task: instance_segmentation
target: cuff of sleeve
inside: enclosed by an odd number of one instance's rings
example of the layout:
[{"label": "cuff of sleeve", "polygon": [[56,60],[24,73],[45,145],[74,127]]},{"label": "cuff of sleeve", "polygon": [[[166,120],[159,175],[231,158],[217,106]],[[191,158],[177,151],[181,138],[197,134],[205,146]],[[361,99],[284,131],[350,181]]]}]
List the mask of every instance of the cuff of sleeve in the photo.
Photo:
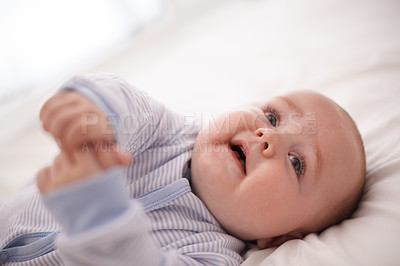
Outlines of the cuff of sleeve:
[{"label": "cuff of sleeve", "polygon": [[84,180],[56,190],[43,196],[43,202],[55,217],[61,224],[67,236],[72,236],[84,232],[104,224],[113,220],[125,212],[129,207],[129,196],[124,186],[123,177],[123,167],[115,167]]}]

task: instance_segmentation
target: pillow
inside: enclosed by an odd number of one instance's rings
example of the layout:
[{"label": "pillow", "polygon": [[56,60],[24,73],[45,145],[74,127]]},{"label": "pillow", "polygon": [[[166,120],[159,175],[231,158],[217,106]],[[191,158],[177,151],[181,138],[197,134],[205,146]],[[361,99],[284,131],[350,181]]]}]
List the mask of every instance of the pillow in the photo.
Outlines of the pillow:
[{"label": "pillow", "polygon": [[309,266],[332,265],[400,265],[400,255],[398,251],[400,244],[400,97],[400,1],[331,1],[288,1],[274,5],[277,16],[275,37],[279,38],[281,45],[270,53],[276,53],[278,59],[280,54],[284,61],[278,64],[286,65],[288,70],[281,78],[287,77],[280,92],[297,88],[305,88],[318,91],[330,97],[347,110],[356,122],[363,138],[366,152],[367,168],[366,184],[361,202],[358,209],[351,218],[318,234],[309,234],[302,240],[289,241],[279,247],[259,251],[255,249],[248,251],[244,265],[305,265]]}]

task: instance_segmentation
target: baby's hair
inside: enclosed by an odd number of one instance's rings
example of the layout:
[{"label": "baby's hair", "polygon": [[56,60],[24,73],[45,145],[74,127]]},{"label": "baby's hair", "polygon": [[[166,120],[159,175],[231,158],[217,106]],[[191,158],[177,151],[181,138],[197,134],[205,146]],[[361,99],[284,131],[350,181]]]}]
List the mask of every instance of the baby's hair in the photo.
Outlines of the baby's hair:
[{"label": "baby's hair", "polygon": [[348,124],[353,135],[355,141],[357,146],[360,150],[361,164],[359,167],[358,175],[351,177],[357,179],[354,185],[354,189],[349,189],[349,193],[333,207],[332,211],[327,217],[318,230],[320,232],[332,225],[338,224],[344,220],[350,218],[357,209],[362,197],[365,183],[366,167],[365,150],[363,142],[362,137],[355,122],[346,110],[341,107],[335,103],[339,108]]},{"label": "baby's hair", "polygon": [[366,167],[366,162],[365,149],[362,137],[355,122],[352,117],[348,113],[348,112],[339,106],[339,107],[349,121],[352,128],[353,126],[354,137],[361,152],[361,157],[360,174],[359,181],[357,185],[357,189],[353,195],[348,199],[346,199],[344,203],[348,202],[349,206],[348,211],[344,210],[344,215],[343,219],[349,218],[354,212],[357,208],[359,203],[361,200],[365,183]]}]

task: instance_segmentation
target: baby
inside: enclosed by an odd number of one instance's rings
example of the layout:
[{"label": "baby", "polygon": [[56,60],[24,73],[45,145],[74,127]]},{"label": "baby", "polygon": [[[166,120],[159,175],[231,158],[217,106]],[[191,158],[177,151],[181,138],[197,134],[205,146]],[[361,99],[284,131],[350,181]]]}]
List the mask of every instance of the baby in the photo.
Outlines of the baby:
[{"label": "baby", "polygon": [[36,265],[238,265],[242,262],[241,253],[245,246],[243,241],[255,241],[260,248],[276,246],[288,240],[300,238],[311,232],[318,232],[349,217],[354,210],[361,195],[365,172],[365,161],[362,141],[354,122],[344,110],[325,96],[309,91],[294,92],[268,101],[247,105],[221,115],[200,130],[198,124],[172,112],[115,76],[102,74],[75,78],[63,85],[61,90],[44,104],[40,114],[43,126],[59,142],[61,151],[51,166],[43,169],[37,174],[37,186],[41,193],[33,186],[26,188],[22,195],[0,209],[0,263],[18,264],[27,261]]}]

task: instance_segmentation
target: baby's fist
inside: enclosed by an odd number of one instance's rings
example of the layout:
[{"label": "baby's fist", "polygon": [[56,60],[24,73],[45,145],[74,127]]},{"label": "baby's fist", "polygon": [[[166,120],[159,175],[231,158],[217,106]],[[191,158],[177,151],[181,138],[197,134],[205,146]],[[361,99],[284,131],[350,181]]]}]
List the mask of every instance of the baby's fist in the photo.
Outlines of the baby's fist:
[{"label": "baby's fist", "polygon": [[108,150],[96,151],[91,148],[89,149],[73,150],[68,153],[62,151],[53,161],[53,165],[44,168],[40,170],[37,176],[37,185],[41,193],[45,194],[51,191],[93,176],[114,166],[120,165],[125,166],[129,164],[131,160],[130,155],[122,151],[118,151],[114,146],[110,146]]},{"label": "baby's fist", "polygon": [[63,148],[79,148],[85,143],[111,142],[115,140],[115,135],[114,130],[108,118],[99,107],[80,93],[73,91],[61,91],[47,100],[40,111],[40,118],[43,124],[43,128],[47,131],[57,140],[58,140]]}]

